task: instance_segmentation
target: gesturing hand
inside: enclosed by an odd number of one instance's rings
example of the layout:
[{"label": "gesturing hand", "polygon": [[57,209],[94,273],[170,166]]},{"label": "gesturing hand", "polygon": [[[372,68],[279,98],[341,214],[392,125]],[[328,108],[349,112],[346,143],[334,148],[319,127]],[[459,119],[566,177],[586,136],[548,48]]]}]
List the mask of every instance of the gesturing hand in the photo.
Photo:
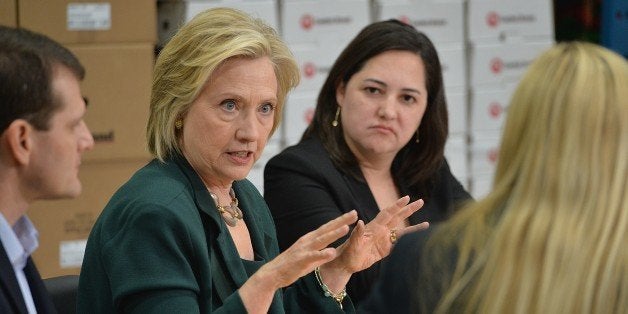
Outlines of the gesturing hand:
[{"label": "gesturing hand", "polygon": [[268,274],[276,284],[277,288],[288,286],[301,277],[313,271],[315,267],[334,259],[337,255],[336,249],[332,247],[328,247],[331,243],[344,236],[349,230],[349,225],[353,224],[357,219],[357,212],[351,211],[325,224],[313,231],[308,233],[300,238],[290,247],[271,261],[263,266],[258,272],[261,271]]},{"label": "gesturing hand", "polygon": [[363,221],[359,220],[347,241],[337,248],[339,255],[333,263],[341,263],[343,269],[351,273],[363,270],[369,267],[389,254],[396,239],[407,233],[426,229],[430,226],[427,222],[402,228],[398,228],[401,222],[421,208],[424,203],[421,199],[408,204],[410,199],[407,195],[396,201],[394,204],[384,209],[369,223],[365,225]]},{"label": "gesturing hand", "polygon": [[349,230],[349,226],[357,220],[357,214],[354,210],[327,223],[315,230],[303,236],[284,252],[264,265],[247,280],[239,289],[239,294],[248,313],[267,313],[274,294],[277,289],[290,285],[299,278],[313,271],[315,267],[334,259],[337,255],[336,249],[327,246],[346,234]]}]

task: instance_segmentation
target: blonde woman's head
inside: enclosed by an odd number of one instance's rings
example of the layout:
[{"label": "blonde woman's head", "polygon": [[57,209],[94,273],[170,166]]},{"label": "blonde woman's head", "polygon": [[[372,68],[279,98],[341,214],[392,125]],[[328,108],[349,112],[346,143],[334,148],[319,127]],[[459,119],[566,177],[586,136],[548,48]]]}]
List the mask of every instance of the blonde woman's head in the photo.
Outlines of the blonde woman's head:
[{"label": "blonde woman's head", "polygon": [[287,93],[299,83],[299,72],[298,67],[290,51],[274,30],[263,22],[235,9],[223,8],[205,10],[183,26],[161,51],[155,66],[147,131],[148,150],[157,158],[162,161],[169,156],[180,152],[179,141],[176,125],[177,121],[183,118],[215,69],[229,59],[242,57],[247,58],[269,57],[273,65],[278,85],[278,102],[275,113],[272,134],[279,124]]},{"label": "blonde woman's head", "polygon": [[512,98],[500,148],[500,158],[496,173],[496,188],[500,188],[499,184],[513,187],[513,191],[527,196],[554,198],[574,201],[574,205],[588,202],[621,187],[615,183],[619,176],[625,179],[628,156],[628,64],[622,57],[602,47],[586,43],[561,43],[541,55],[529,68]]},{"label": "blonde woman's head", "polygon": [[503,134],[493,190],[486,197],[464,209],[443,226],[427,244],[433,256],[422,261],[427,270],[449,262],[451,250],[457,251],[455,265],[445,266],[452,274],[441,281],[444,293],[435,312],[530,313],[622,313],[628,311],[628,254],[625,245],[628,234],[628,64],[624,58],[609,50],[593,44],[573,42],[557,44],[539,56],[530,66],[512,97]]}]

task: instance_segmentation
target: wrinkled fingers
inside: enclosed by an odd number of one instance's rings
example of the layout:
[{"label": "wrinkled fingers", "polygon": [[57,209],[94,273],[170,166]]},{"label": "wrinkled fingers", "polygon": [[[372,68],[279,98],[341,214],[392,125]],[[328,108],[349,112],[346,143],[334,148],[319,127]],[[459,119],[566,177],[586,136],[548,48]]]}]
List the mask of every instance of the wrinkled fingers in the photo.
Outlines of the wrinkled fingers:
[{"label": "wrinkled fingers", "polygon": [[320,250],[325,248],[330,244],[347,234],[349,231],[349,226],[357,221],[357,213],[354,209],[353,211],[346,213],[335,219],[326,223],[317,229],[303,236],[300,240],[305,241],[304,244],[309,246],[313,249]]},{"label": "wrinkled fingers", "polygon": [[423,199],[419,199],[405,206],[397,213],[397,217],[399,220],[403,220],[409,217],[423,207],[424,203]]},{"label": "wrinkled fingers", "polygon": [[376,217],[371,221],[377,224],[386,225],[395,217],[397,213],[401,210],[409,203],[410,197],[408,196],[404,196],[399,199],[393,204],[380,211]]},{"label": "wrinkled fingers", "polygon": [[[404,206],[399,209],[394,213],[391,212],[392,218],[385,224],[390,227],[395,227],[399,225],[403,221],[419,210],[424,204],[424,200],[420,199]],[[394,208],[390,207],[391,211]]]},{"label": "wrinkled fingers", "polygon": [[396,229],[396,236],[399,237],[414,232],[425,230],[429,228],[429,223],[427,222],[423,222],[418,224],[410,226],[400,229]]}]

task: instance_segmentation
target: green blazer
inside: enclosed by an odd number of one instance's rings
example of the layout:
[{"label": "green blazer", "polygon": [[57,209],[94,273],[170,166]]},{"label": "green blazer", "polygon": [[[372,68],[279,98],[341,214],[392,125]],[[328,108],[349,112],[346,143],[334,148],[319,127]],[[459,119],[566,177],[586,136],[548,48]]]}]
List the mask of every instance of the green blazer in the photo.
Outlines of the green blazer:
[{"label": "green blazer", "polygon": [[[78,313],[246,313],[238,289],[249,277],[225,224],[201,179],[183,157],[177,156],[164,163],[154,160],[134,174],[113,196],[95,223],[88,240],[80,276],[77,306]],[[274,224],[268,208],[259,192],[248,180],[235,181],[233,186],[249,230],[256,258],[260,265],[279,254]],[[341,312],[334,300],[325,296],[312,274],[308,274],[290,287],[276,292],[269,313],[328,313]],[[343,307],[348,312],[354,312],[350,299],[346,298]]]}]

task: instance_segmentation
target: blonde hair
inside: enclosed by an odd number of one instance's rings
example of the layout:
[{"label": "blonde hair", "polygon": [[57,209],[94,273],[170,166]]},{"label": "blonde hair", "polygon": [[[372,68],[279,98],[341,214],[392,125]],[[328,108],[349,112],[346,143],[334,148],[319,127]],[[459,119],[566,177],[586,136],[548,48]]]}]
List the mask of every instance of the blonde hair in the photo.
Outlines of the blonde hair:
[{"label": "blonde hair", "polygon": [[628,191],[628,63],[620,56],[604,48],[586,43],[561,43],[546,51],[531,65],[512,98],[502,140],[493,190],[486,198],[470,205],[437,230],[426,246],[426,252],[438,252],[422,260],[425,272],[445,264],[453,252],[456,257],[455,265],[449,265],[454,271],[435,289],[444,292],[435,312],[522,313],[628,313]]},{"label": "blonde hair", "polygon": [[299,83],[299,70],[292,54],[276,32],[262,21],[237,10],[228,8],[217,8],[201,12],[181,28],[162,50],[157,59],[154,72],[147,135],[148,149],[157,158],[162,161],[173,154],[180,152],[175,122],[183,118],[215,69],[229,59],[238,57],[253,58],[267,56],[273,64],[278,83],[278,103],[275,113],[272,134],[280,123],[283,107],[287,93]]}]

